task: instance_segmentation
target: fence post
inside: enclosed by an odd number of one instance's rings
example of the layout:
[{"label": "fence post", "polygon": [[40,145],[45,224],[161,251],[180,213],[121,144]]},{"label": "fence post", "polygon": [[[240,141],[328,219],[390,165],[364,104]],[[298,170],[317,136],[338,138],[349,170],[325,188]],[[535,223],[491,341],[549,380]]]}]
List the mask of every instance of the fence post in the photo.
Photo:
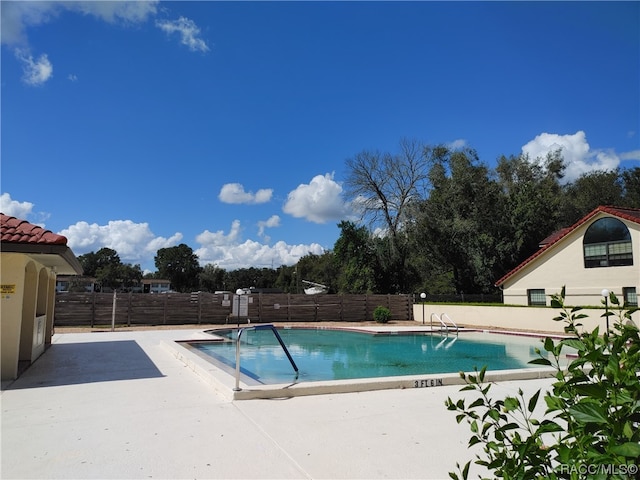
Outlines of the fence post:
[{"label": "fence post", "polygon": [[364,302],[365,312],[363,316],[365,322],[366,321],[368,320],[369,307],[368,309],[368,294],[365,294]]},{"label": "fence post", "polygon": [[408,296],[406,298],[407,318],[412,321],[415,320],[415,319],[413,315],[413,303],[412,299]]},{"label": "fence post", "polygon": [[201,311],[202,313],[201,304],[201,291],[198,291],[197,297],[198,307],[198,325],[202,324],[201,323]]},{"label": "fence post", "polygon": [[261,294],[260,293],[259,302],[259,318],[258,320],[261,324],[263,321],[263,308],[265,307],[264,302],[266,301],[264,296]]},{"label": "fence post", "polygon": [[93,328],[95,323],[96,309],[96,291],[92,292],[92,307],[91,324],[91,328]]},{"label": "fence post", "polygon": [[163,318],[163,324],[166,324],[167,316],[168,301],[169,293],[166,293],[162,295],[164,295],[164,299]]},{"label": "fence post", "polygon": [[263,294],[264,293],[260,292],[258,294],[258,323],[262,323],[262,302]]},{"label": "fence post", "polygon": [[115,324],[116,310],[117,294],[115,288],[113,294],[112,308],[112,312],[111,331],[114,332],[115,330]]}]

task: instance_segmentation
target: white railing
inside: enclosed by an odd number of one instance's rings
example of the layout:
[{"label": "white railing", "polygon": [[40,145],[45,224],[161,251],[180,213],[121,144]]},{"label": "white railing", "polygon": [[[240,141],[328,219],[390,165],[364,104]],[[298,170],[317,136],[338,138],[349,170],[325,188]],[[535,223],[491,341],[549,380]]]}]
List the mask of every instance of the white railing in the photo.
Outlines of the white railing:
[{"label": "white railing", "polygon": [[299,370],[281,337],[277,331],[276,327],[271,324],[264,324],[250,327],[239,328],[236,339],[236,361],[235,384],[234,391],[241,391],[240,384],[240,347],[242,334],[247,330],[271,330],[275,336],[291,364],[295,372],[297,377]]},{"label": "white railing", "polygon": [[[435,313],[432,313],[430,318],[431,324],[431,331],[433,331],[433,318],[435,317],[442,326],[441,331],[444,330],[448,336],[450,329],[454,329],[457,335],[459,331],[459,327],[455,323],[446,313],[439,315]],[[451,325],[447,324],[445,321],[445,319],[449,321]]]}]

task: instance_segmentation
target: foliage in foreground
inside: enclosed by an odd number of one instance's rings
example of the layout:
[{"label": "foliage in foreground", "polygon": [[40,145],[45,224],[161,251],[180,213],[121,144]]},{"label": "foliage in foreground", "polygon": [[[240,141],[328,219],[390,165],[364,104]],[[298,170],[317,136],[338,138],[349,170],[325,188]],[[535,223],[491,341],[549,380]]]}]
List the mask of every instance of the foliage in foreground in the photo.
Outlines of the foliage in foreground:
[{"label": "foliage in foreground", "polygon": [[[473,391],[478,395],[471,401],[446,399],[447,410],[459,412],[456,418],[459,424],[466,418],[472,433],[468,446],[483,445],[483,455],[478,454],[475,463],[485,467],[496,477],[509,479],[554,478],[636,478],[640,461],[640,351],[639,329],[630,321],[634,309],[623,307],[612,292],[609,299],[615,311],[603,314],[613,316],[612,328],[601,335],[598,326],[591,332],[578,333],[579,320],[586,317],[578,306],[569,310],[564,304],[565,288],[560,293],[552,296],[552,306],[562,309],[554,320],[566,322],[565,331],[571,337],[556,341],[546,337],[543,349],[548,353],[530,363],[554,367],[556,380],[551,391],[542,394],[547,407],[543,420],[535,418],[536,407],[541,396],[540,389],[527,400],[520,389],[517,396],[495,400],[488,395],[492,384],[484,382],[486,367],[472,375],[461,374],[467,385],[460,391]],[[560,358],[567,346],[576,350],[576,358],[566,367],[561,367]],[[449,474],[452,479],[468,478],[471,461]]]}]

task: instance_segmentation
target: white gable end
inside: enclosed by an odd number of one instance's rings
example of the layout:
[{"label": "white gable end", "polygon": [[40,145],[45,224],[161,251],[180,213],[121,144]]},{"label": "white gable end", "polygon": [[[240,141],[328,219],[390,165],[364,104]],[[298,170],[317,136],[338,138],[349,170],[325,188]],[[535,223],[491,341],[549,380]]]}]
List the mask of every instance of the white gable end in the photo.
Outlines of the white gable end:
[{"label": "white gable end", "polygon": [[[555,243],[542,250],[516,269],[501,283],[505,304],[530,305],[532,292],[539,299],[543,290],[547,306],[550,302],[550,295],[561,291],[562,287],[566,287],[566,301],[568,305],[600,305],[602,298],[601,293],[604,288],[613,291],[622,302],[626,293],[640,292],[640,224],[601,212],[571,231]],[[629,231],[631,241],[632,265],[603,266],[589,267],[585,266],[584,236],[588,229],[594,222],[607,217],[614,217],[621,221]],[[628,251],[628,244],[622,249]]]}]

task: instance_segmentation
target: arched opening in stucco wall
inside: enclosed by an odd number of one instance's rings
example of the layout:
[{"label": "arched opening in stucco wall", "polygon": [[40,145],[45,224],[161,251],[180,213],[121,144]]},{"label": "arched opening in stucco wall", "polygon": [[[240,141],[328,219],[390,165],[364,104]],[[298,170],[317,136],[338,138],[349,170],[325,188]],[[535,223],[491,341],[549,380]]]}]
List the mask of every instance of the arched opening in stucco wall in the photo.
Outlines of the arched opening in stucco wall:
[{"label": "arched opening in stucco wall", "polygon": [[38,275],[37,289],[36,310],[32,334],[32,346],[31,361],[33,361],[44,352],[45,344],[48,303],[49,273],[47,267],[40,267]]},{"label": "arched opening in stucco wall", "polygon": [[35,263],[32,261],[28,261],[25,266],[25,272],[23,289],[24,293],[22,301],[22,309],[20,337],[19,362],[31,362],[33,338],[33,330],[36,313],[37,297],[38,273]]},{"label": "arched opening in stucco wall", "polygon": [[55,304],[56,280],[56,275],[55,271],[50,271],[48,277],[47,299],[46,318],[45,343],[47,345],[51,344],[51,342],[53,331],[53,327]]},{"label": "arched opening in stucco wall", "polygon": [[47,307],[47,292],[49,283],[48,280],[48,274],[46,268],[41,268],[39,272],[38,278],[37,289],[37,295],[36,316],[46,315]]}]

